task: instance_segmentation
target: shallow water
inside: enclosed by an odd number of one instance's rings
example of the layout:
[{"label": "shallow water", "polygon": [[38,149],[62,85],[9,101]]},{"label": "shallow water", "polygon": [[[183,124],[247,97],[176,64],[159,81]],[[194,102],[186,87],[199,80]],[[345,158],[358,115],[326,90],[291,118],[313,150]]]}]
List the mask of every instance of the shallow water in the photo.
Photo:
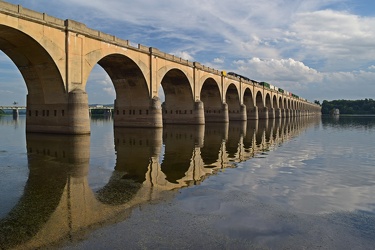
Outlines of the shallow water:
[{"label": "shallow water", "polygon": [[0,181],[1,185],[0,202],[0,244],[2,248],[30,249],[44,247],[73,249],[92,248],[101,249],[146,248],[198,248],[215,249],[219,248],[302,249],[372,249],[375,242],[375,169],[373,147],[375,136],[375,117],[306,118],[223,124],[208,124],[204,126],[166,126],[162,129],[137,129],[113,128],[112,119],[93,119],[91,123],[92,136],[56,136],[36,134],[25,134],[25,121],[22,115],[17,122],[10,117],[0,117]]}]

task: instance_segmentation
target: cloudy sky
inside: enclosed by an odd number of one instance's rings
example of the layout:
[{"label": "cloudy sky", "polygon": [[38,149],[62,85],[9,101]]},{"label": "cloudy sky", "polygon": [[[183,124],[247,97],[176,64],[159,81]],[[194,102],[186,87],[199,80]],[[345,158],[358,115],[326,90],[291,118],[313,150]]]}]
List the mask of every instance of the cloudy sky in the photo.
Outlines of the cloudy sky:
[{"label": "cloudy sky", "polygon": [[[375,0],[248,0],[160,0],[156,1],[146,0],[131,1],[127,0],[75,0],[53,1],[29,0],[11,0],[10,3],[16,4],[63,19],[71,19],[85,23],[88,27],[102,31],[130,41],[152,47],[221,70],[234,71],[258,81],[265,81],[306,98],[311,101],[316,100],[355,99],[375,98]],[[23,79],[8,57],[0,51],[0,105],[9,104],[15,101],[24,103],[27,90]],[[112,103],[114,98],[113,86],[109,78],[100,67],[96,66],[91,74],[87,88],[90,103]]]}]

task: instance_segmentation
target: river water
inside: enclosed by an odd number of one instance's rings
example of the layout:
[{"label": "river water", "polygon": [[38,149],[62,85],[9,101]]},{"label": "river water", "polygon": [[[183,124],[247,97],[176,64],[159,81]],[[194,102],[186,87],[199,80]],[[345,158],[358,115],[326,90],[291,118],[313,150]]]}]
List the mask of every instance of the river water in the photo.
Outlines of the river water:
[{"label": "river water", "polygon": [[21,115],[17,121],[10,116],[0,117],[0,249],[25,249],[48,248],[79,249],[271,249],[373,249],[375,245],[375,117],[299,118],[264,121],[249,121],[245,123],[211,124],[204,126],[166,126],[162,129],[142,129],[114,128],[112,119],[99,118],[91,119],[91,136],[71,136],[32,134],[25,134],[25,117]]}]

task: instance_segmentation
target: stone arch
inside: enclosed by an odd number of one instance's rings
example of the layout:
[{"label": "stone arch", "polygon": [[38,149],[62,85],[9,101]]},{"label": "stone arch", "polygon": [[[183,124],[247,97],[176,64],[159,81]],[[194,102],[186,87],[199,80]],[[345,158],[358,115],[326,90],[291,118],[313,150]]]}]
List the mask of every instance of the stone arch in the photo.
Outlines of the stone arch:
[{"label": "stone arch", "polygon": [[228,87],[226,91],[226,97],[225,99],[228,106],[229,120],[238,120],[239,117],[241,113],[241,106],[239,92],[235,84],[231,83]]},{"label": "stone arch", "polygon": [[162,79],[161,84],[163,88],[165,96],[165,101],[162,106],[163,122],[166,123],[195,123],[194,119],[196,107],[190,82],[188,78],[184,72],[178,69],[171,69],[166,73]]},{"label": "stone arch", "polygon": [[203,83],[200,93],[200,100],[203,102],[204,106],[205,121],[208,122],[223,121],[223,103],[218,83],[212,78],[208,77]]},{"label": "stone arch", "polygon": [[272,108],[272,104],[270,94],[267,93],[265,97],[265,105],[268,109]]},{"label": "stone arch", "polygon": [[259,108],[257,109],[261,108],[264,108],[265,106],[263,99],[263,97],[261,91],[258,91],[256,95],[256,106]]},{"label": "stone arch", "polygon": [[150,98],[148,85],[145,77],[139,66],[130,58],[124,55],[115,53],[106,56],[102,58],[97,62],[108,74],[114,86],[116,94],[114,109],[114,126],[133,127],[145,126],[148,124],[140,123],[139,120],[143,120],[150,116],[152,112],[151,102]]},{"label": "stone arch", "polygon": [[[75,103],[85,102],[86,97],[84,93],[75,93],[70,96],[67,88],[65,84],[65,70],[61,71],[60,67],[65,64],[65,54],[56,44],[46,37],[38,37],[38,40],[31,35],[12,27],[4,25],[0,25],[0,48],[13,62],[19,70],[26,84],[27,90],[27,102],[26,131],[31,132],[60,133],[88,133],[89,127],[81,127],[77,121],[70,118],[76,111]],[[30,32],[35,32],[30,26]],[[74,92],[74,88],[69,91]],[[86,115],[82,120],[86,120]],[[55,60],[58,57],[60,61]],[[88,109],[87,111],[87,120],[88,118]],[[73,105],[69,105],[70,101]]]},{"label": "stone arch", "polygon": [[27,34],[14,28],[3,25],[0,25],[0,48],[13,62],[17,66],[25,81],[28,92],[28,97],[33,103],[44,104],[64,102],[67,97],[64,83],[62,75],[52,57],[42,44]]},{"label": "stone arch", "polygon": [[256,106],[255,105],[253,94],[250,88],[247,87],[244,92],[243,98],[244,104],[246,107],[247,115],[247,119],[255,120],[258,119],[258,111]]}]

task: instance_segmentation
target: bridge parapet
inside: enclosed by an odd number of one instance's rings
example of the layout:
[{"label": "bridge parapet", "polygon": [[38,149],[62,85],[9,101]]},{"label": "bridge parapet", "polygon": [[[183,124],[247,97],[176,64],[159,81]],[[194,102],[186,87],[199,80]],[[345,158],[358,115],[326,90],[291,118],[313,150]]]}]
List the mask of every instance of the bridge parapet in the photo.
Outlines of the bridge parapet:
[{"label": "bridge parapet", "polygon": [[50,16],[45,13],[43,13],[24,8],[20,5],[16,5],[1,1],[0,4],[0,12],[5,13],[9,15],[18,17],[24,19],[28,20],[32,20],[35,22],[50,26],[56,28],[64,29],[65,25],[65,23],[64,25],[65,20]]}]

